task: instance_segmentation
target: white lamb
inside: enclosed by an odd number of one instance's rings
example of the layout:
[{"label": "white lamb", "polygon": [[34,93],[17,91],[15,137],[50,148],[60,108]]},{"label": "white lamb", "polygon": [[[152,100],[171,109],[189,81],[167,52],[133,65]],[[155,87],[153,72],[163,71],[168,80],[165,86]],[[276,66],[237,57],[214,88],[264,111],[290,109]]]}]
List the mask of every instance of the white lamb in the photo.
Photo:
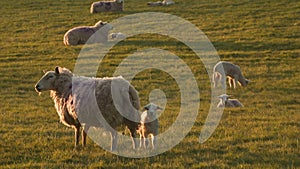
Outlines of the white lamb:
[{"label": "white lamb", "polygon": [[151,143],[152,149],[154,149],[156,144],[156,137],[158,134],[159,123],[156,115],[156,111],[158,110],[162,110],[162,108],[152,103],[150,103],[144,107],[145,111],[142,113],[141,118],[141,123],[138,132],[140,135],[140,149],[143,145],[146,149],[148,145],[148,136],[152,137],[151,138]]},{"label": "white lamb", "polygon": [[[86,42],[93,43],[105,43],[108,41],[108,37],[109,31],[113,28],[112,25],[111,25],[106,22],[99,21],[93,26],[84,26],[76,27],[66,32],[64,36],[64,44],[68,46],[69,45],[78,45],[88,43]],[[92,38],[92,39],[89,38],[93,37]]]},{"label": "white lamb", "polygon": [[126,35],[120,32],[116,33],[112,33],[108,36],[113,40],[121,40],[126,38]]},{"label": "white lamb", "polygon": [[123,11],[124,9],[124,0],[115,0],[111,1],[101,1],[92,3],[90,10],[91,13],[104,12],[114,12]]},{"label": "white lamb", "polygon": [[229,99],[230,96],[226,94],[223,94],[219,96],[220,100],[220,101],[217,106],[218,108],[225,107],[244,107],[242,103],[239,100],[235,99]]},{"label": "white lamb", "polygon": [[221,61],[214,66],[213,71],[213,79],[214,87],[217,87],[217,85],[220,81],[221,83],[223,88],[226,88],[226,78],[227,76],[229,78],[228,83],[229,81],[229,86],[232,87],[236,88],[236,83],[237,83],[241,86],[246,86],[250,81],[245,78],[242,73],[240,67],[236,65],[229,62]]},{"label": "white lamb", "polygon": [[162,0],[164,1],[150,2],[146,3],[150,6],[165,6],[174,4],[176,3],[172,0]]}]

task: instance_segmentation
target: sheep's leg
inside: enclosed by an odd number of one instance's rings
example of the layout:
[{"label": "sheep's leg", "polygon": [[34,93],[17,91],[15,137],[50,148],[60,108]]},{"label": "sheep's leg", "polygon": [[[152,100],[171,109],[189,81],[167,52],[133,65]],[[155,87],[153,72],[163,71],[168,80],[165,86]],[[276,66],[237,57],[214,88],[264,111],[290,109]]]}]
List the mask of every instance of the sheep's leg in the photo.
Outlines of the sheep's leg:
[{"label": "sheep's leg", "polygon": [[221,81],[223,89],[226,89],[226,76],[224,77],[223,75],[221,78]]},{"label": "sheep's leg", "polygon": [[216,72],[214,73],[213,74],[213,78],[214,88],[216,88],[218,84],[219,82],[220,84],[220,74]]},{"label": "sheep's leg", "polygon": [[147,137],[145,137],[144,143],[144,147],[147,148],[149,144],[149,138]]},{"label": "sheep's leg", "polygon": [[156,142],[156,138],[152,133],[150,137],[151,137],[151,144],[153,150],[155,147]]},{"label": "sheep's leg", "polygon": [[138,147],[138,139],[136,135],[136,129],[130,129],[131,139],[132,139],[133,149],[139,148]]},{"label": "sheep's leg", "polygon": [[83,146],[86,146],[86,139],[89,128],[89,126],[84,126],[82,130],[82,142]]},{"label": "sheep's leg", "polygon": [[111,151],[115,151],[117,146],[118,139],[118,135],[117,131],[113,130],[115,131],[112,131],[110,132],[111,136]]},{"label": "sheep's leg", "polygon": [[232,78],[229,77],[228,79],[229,87],[232,88],[232,82],[233,84]]},{"label": "sheep's leg", "polygon": [[142,148],[144,141],[144,139],[143,134],[140,134],[140,146],[138,147]]},{"label": "sheep's leg", "polygon": [[79,144],[80,128],[80,126],[76,126],[75,129],[75,146],[76,148]]}]

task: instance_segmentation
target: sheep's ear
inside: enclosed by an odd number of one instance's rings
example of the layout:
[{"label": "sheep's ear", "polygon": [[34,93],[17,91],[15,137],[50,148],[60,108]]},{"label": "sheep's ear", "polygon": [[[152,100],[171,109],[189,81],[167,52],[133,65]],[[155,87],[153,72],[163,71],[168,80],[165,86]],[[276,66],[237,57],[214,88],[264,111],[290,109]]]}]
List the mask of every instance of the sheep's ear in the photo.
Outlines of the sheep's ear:
[{"label": "sheep's ear", "polygon": [[144,110],[149,110],[149,105],[145,106],[144,105]]},{"label": "sheep's ear", "polygon": [[157,110],[164,110],[159,106],[157,106]]},{"label": "sheep's ear", "polygon": [[55,67],[55,73],[57,74],[61,73],[59,71],[60,67],[56,66],[58,67]]}]

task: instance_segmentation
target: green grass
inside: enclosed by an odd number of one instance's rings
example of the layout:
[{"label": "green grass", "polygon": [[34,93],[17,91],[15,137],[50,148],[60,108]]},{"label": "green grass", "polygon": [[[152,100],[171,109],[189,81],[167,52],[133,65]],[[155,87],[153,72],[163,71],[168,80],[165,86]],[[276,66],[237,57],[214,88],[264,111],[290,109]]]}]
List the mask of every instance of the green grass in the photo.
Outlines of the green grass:
[{"label": "green grass", "polygon": [[[1,22],[0,27],[0,129],[0,168],[164,168],[300,168],[300,113],[300,73],[299,69],[300,59],[300,23],[299,19],[300,2],[296,0],[271,1],[259,0],[250,1],[246,0],[223,1],[219,0],[201,0],[191,1],[177,0],[174,6],[153,8],[146,5],[147,0],[125,1],[125,12],[90,14],[89,7],[92,1],[62,1],[33,0],[21,1],[0,1]],[[197,119],[192,129],[183,141],[167,152],[150,158],[136,159],[121,157],[105,151],[89,139],[86,149],[74,151],[73,130],[64,126],[60,122],[48,93],[44,93],[39,97],[34,90],[34,86],[41,76],[44,69],[52,70],[58,65],[72,70],[82,46],[72,47],[65,47],[62,42],[63,35],[70,28],[81,25],[93,25],[98,19],[109,22],[120,17],[139,12],[151,12],[151,11],[168,13],[176,15],[191,22],[204,32],[214,45],[222,60],[230,61],[240,65],[246,77],[252,81],[247,88],[229,89],[228,93],[234,95],[246,106],[240,109],[226,109],[218,127],[211,137],[203,144],[199,144],[198,138],[209,110],[210,102],[210,86],[208,76],[202,63],[187,47],[173,39],[161,36],[148,34],[131,38],[116,45],[104,59],[98,71],[98,76],[111,76],[120,62],[135,51],[149,47],[158,47],[173,52],[185,61],[197,79],[201,96],[201,105]],[[150,91],[159,87],[164,90],[168,98],[168,103],[165,111],[159,120],[161,124],[160,130],[165,131],[177,117],[180,105],[178,86],[172,77],[161,71],[152,69],[140,72],[132,82],[139,92],[142,105],[145,105]]]}]

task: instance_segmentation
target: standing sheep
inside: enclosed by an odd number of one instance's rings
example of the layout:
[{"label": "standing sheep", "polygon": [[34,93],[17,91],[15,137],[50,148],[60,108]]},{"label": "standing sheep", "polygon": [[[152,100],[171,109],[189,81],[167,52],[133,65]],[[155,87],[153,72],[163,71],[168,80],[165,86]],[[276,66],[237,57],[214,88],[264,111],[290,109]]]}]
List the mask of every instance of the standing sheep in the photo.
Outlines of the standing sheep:
[{"label": "standing sheep", "polygon": [[[71,29],[65,33],[64,38],[64,44],[68,46],[73,45],[78,45],[88,43],[86,42],[93,43],[105,43],[108,41],[108,37],[109,31],[113,28],[112,25],[109,24],[105,22],[99,21],[93,26],[82,26]],[[92,37],[94,39],[89,39]]]},{"label": "standing sheep", "polygon": [[141,123],[139,128],[140,140],[140,147],[144,146],[145,149],[148,145],[148,137],[150,134],[152,149],[156,148],[155,147],[156,141],[156,137],[158,134],[159,123],[156,115],[156,111],[158,110],[162,110],[163,109],[152,103],[150,103],[144,107],[145,111],[142,113],[141,118]]},{"label": "standing sheep", "polygon": [[225,107],[244,107],[242,103],[239,100],[235,99],[229,99],[230,96],[226,94],[223,94],[219,96],[220,100],[220,101],[217,106],[218,108]]},{"label": "standing sheep", "polygon": [[[86,145],[86,133],[90,126],[101,127],[107,129],[111,135],[111,150],[116,150],[118,135],[116,128],[123,125],[127,126],[129,128],[133,144],[133,148],[137,147],[136,131],[140,120],[140,118],[138,110],[140,106],[138,94],[134,87],[127,81],[121,77],[101,78],[91,78],[79,76],[75,76],[72,72],[65,68],[56,67],[54,71],[45,72],[44,76],[39,80],[35,87],[36,91],[39,92],[50,90],[50,95],[54,101],[55,107],[62,123],[67,126],[75,128],[75,148],[79,143],[79,135],[81,127],[83,126],[82,134],[83,138],[83,145]],[[117,100],[120,102],[116,102],[112,94],[117,93]],[[99,120],[99,117],[104,119],[103,121]]]},{"label": "standing sheep", "polygon": [[90,13],[107,12],[116,12],[123,11],[124,9],[124,0],[116,0],[112,1],[101,1],[92,3],[90,10]]},{"label": "standing sheep", "polygon": [[[226,88],[226,77],[230,77],[228,81],[231,88],[232,85],[235,89],[236,87],[236,83],[237,83],[242,86],[246,86],[249,82],[243,75],[239,66],[233,64],[229,62],[221,61],[214,66],[213,71],[213,79],[214,87],[217,87],[217,85],[220,81],[221,83],[223,88]],[[224,73],[223,71],[224,68]]]}]

